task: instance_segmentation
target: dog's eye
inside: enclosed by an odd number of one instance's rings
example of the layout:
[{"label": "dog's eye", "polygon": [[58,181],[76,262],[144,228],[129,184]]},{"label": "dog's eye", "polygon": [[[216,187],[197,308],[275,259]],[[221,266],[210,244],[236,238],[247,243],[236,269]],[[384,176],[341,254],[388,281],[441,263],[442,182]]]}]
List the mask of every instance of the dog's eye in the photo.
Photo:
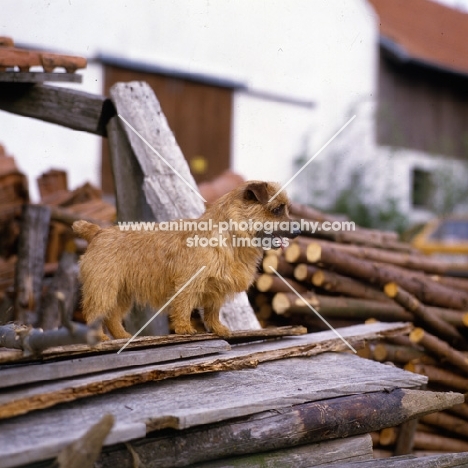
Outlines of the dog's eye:
[{"label": "dog's eye", "polygon": [[278,216],[283,214],[285,206],[286,205],[282,204],[272,209],[271,211],[274,215]]}]

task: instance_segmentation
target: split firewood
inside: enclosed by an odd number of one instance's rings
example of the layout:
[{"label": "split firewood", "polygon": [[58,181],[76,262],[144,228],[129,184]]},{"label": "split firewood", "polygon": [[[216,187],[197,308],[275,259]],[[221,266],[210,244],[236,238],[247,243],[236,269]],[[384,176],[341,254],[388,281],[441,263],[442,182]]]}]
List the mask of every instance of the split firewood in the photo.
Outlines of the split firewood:
[{"label": "split firewood", "polygon": [[261,292],[290,292],[291,288],[295,290],[299,293],[303,293],[307,291],[306,287],[295,281],[288,278],[280,278],[275,275],[269,274],[260,274],[256,281],[256,285],[257,289]]},{"label": "split firewood", "polygon": [[298,313],[308,315],[313,313],[308,305],[310,305],[326,317],[335,318],[356,319],[365,320],[371,318],[376,318],[381,321],[411,321],[412,316],[399,306],[389,303],[356,299],[344,297],[333,297],[315,294],[310,292],[302,294],[302,299],[298,297],[293,293],[277,293],[273,298],[272,305],[275,312],[280,315],[285,315]]},{"label": "split firewood", "polygon": [[439,336],[444,338],[455,344],[462,344],[465,340],[455,327],[440,318],[435,314],[430,314],[426,307],[412,295],[406,291],[395,282],[385,284],[384,291],[387,296],[393,299],[411,313]]},{"label": "split firewood", "polygon": [[42,284],[46,250],[50,219],[50,208],[38,205],[25,205],[22,216],[21,231],[19,238],[18,253],[18,259],[16,267],[15,284],[16,299],[15,300],[15,316],[17,321],[27,325],[36,323],[37,317],[37,312],[40,306],[42,289]]},{"label": "split firewood", "polygon": [[322,269],[319,269],[312,277],[311,281],[314,286],[319,287],[328,291],[343,294],[347,296],[383,302],[388,302],[388,297],[380,291],[352,278]]},{"label": "split firewood", "polygon": [[77,260],[77,256],[75,252],[70,252],[64,251],[61,257],[58,268],[47,291],[44,296],[38,316],[38,326],[46,330],[58,328],[62,322],[60,310],[60,302],[57,296],[57,292],[62,291],[67,291],[64,301],[64,306],[65,310],[63,312],[70,321],[76,306],[80,286],[79,277],[79,270]]},{"label": "split firewood", "polygon": [[443,361],[448,362],[458,368],[466,375],[468,375],[468,357],[461,352],[451,347],[449,344],[430,334],[421,328],[415,328],[410,334],[410,339],[413,343],[418,344],[425,348],[429,352],[434,354],[439,357]]}]

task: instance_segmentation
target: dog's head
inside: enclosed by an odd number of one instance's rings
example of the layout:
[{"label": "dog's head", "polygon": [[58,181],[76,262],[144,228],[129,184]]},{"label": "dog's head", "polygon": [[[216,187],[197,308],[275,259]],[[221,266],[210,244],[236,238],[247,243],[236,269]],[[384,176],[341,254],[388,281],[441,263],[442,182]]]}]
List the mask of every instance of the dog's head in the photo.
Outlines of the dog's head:
[{"label": "dog's head", "polygon": [[300,234],[300,230],[294,226],[289,216],[290,201],[285,191],[281,189],[280,184],[272,182],[256,181],[248,181],[235,190],[235,197],[228,197],[231,201],[231,205],[229,210],[230,214],[235,221],[240,222],[249,223],[249,232],[252,237],[256,237],[263,240],[268,238],[271,242],[263,241],[262,245],[270,244],[268,247],[276,249],[284,245],[283,238],[295,238]]}]

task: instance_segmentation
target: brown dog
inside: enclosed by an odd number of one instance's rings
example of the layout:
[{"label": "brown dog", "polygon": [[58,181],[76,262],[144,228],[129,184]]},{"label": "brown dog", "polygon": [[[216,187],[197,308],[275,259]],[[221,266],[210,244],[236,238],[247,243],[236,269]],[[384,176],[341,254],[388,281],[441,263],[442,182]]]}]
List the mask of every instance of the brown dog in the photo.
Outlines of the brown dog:
[{"label": "brown dog", "polygon": [[[80,273],[83,286],[83,313],[88,324],[100,318],[114,338],[130,338],[129,334],[123,328],[122,321],[133,303],[160,307],[172,298],[170,315],[176,334],[193,334],[197,332],[190,322],[192,309],[203,307],[205,326],[218,335],[227,336],[231,332],[219,321],[219,310],[223,303],[236,293],[244,291],[251,285],[264,248],[277,248],[283,245],[283,237],[295,237],[300,231],[290,229],[288,210],[289,200],[285,192],[281,192],[270,203],[270,199],[280,188],[279,184],[259,181],[249,181],[223,196],[206,210],[198,220],[177,220],[179,227],[185,221],[193,226],[197,223],[196,229],[186,230],[164,230],[170,223],[155,224],[155,230],[123,230],[120,225],[104,229],[85,221],[78,221],[73,224],[74,231],[90,243],[80,262]],[[102,332],[101,339],[109,339]],[[283,229],[276,229],[281,222]],[[269,227],[259,229],[260,225]]]}]

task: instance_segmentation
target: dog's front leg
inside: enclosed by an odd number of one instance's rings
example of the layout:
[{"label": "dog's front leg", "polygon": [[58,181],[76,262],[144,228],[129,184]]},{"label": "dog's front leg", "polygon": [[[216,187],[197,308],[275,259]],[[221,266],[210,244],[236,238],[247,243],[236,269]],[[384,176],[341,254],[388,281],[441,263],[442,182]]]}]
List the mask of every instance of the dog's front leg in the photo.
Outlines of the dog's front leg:
[{"label": "dog's front leg", "polygon": [[176,334],[196,334],[197,330],[191,325],[191,317],[192,311],[196,306],[196,301],[192,299],[192,297],[186,294],[181,294],[172,301],[170,316],[173,327]]},{"label": "dog's front leg", "polygon": [[226,337],[230,335],[231,331],[219,321],[219,312],[222,304],[215,303],[210,301],[209,303],[205,302],[204,307],[204,322],[207,329],[220,336]]}]

